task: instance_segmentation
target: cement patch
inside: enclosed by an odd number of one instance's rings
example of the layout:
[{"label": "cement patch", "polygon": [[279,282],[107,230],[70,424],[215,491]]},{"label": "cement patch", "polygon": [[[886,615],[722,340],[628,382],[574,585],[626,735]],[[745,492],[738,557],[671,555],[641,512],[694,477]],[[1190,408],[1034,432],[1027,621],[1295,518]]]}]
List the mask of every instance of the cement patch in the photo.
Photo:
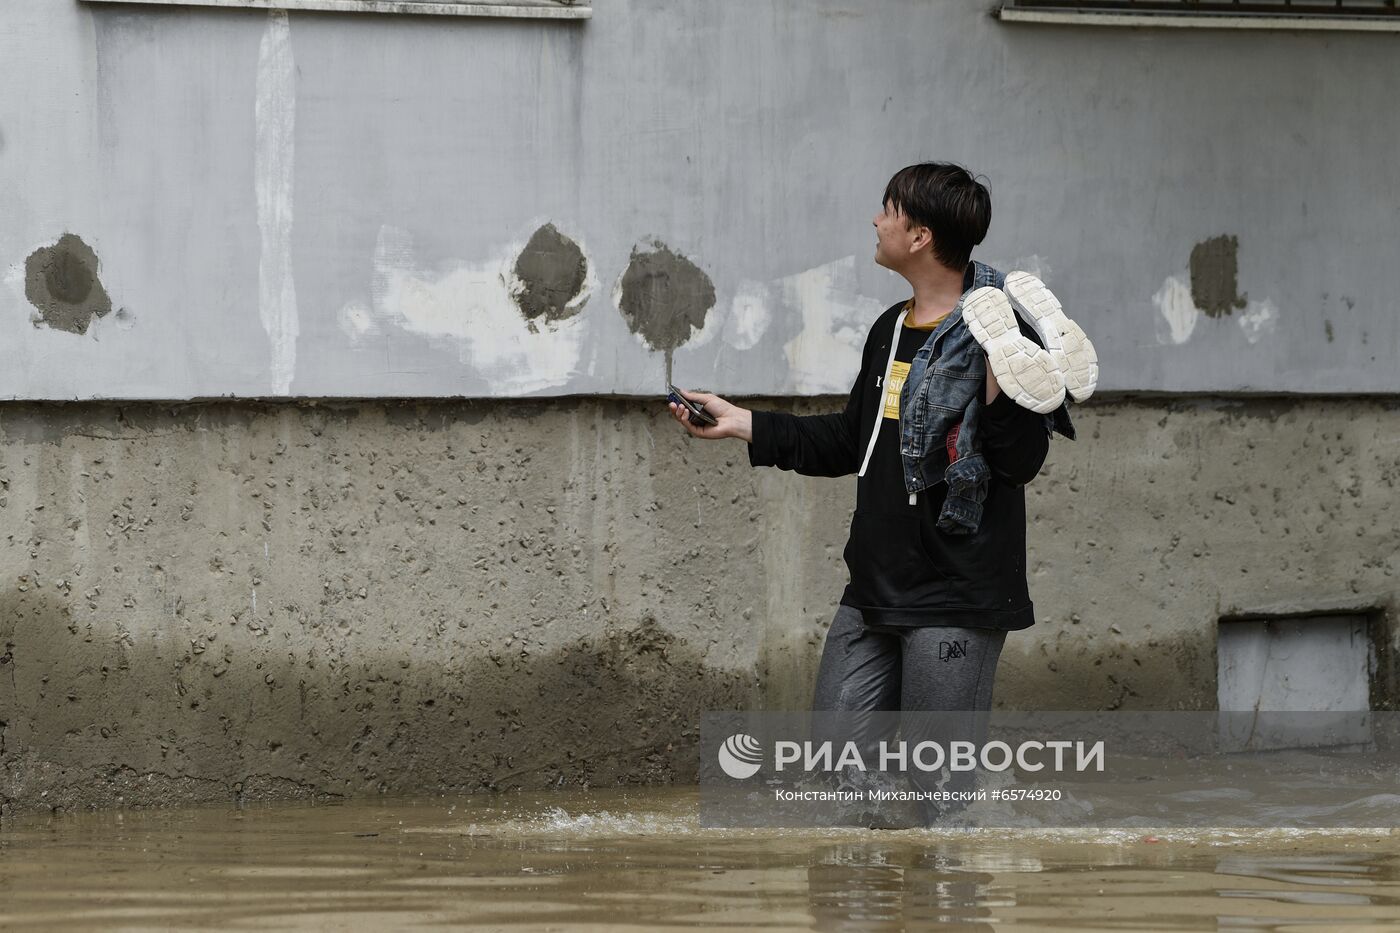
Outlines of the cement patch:
[{"label": "cement patch", "polygon": [[715,304],[716,294],[711,278],[693,262],[660,243],[655,243],[650,251],[633,250],[630,262],[619,283],[618,306],[630,330],[642,338],[651,348],[665,352],[667,380],[671,381],[673,352],[704,326],[706,315]]},{"label": "cement patch", "polygon": [[577,301],[584,289],[588,270],[587,260],[578,244],[558,231],[553,224],[547,224],[535,231],[515,263],[514,274],[520,284],[519,291],[512,296],[533,329],[535,320],[551,322],[569,317],[581,311],[582,303]]},{"label": "cement patch", "polygon": [[111,300],[98,277],[99,261],[92,249],[79,237],[67,232],[52,246],[40,248],[29,255],[25,265],[25,295],[38,312],[34,326],[44,326],[80,335],[85,334],[93,319],[103,317],[112,310]]},{"label": "cement patch", "polygon": [[1213,318],[1246,308],[1248,297],[1238,292],[1238,238],[1231,235],[1222,235],[1202,241],[1193,247],[1190,257],[1191,294],[1195,306],[1208,316]]}]

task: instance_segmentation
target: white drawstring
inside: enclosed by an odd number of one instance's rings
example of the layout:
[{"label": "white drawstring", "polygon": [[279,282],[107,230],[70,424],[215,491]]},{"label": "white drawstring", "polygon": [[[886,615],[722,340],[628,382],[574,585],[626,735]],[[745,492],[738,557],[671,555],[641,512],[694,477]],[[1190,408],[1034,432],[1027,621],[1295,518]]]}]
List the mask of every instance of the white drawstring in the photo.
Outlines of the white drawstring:
[{"label": "white drawstring", "polygon": [[867,446],[864,460],[857,475],[863,477],[872,456],[880,430],[885,419],[884,415],[885,395],[889,390],[888,383],[897,351],[902,327],[907,311],[907,306],[900,314],[895,323],[894,332],[891,339],[889,356],[884,372],[877,410],[876,422]]},{"label": "white drawstring", "polygon": [[[882,391],[879,398],[876,422],[867,446],[864,460],[857,475],[863,477],[873,454],[878,436],[884,420],[885,395],[889,390],[888,384],[902,331],[902,326],[908,310],[907,306],[900,314],[895,324],[888,357],[882,382]],[[912,507],[917,501],[917,493],[910,493],[908,502]]]}]

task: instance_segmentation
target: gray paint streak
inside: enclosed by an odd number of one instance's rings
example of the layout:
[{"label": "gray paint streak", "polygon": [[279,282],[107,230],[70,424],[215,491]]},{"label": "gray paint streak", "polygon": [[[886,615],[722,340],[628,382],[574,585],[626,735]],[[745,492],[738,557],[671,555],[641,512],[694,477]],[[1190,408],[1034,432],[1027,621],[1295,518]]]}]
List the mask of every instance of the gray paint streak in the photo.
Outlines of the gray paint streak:
[{"label": "gray paint streak", "polygon": [[[1101,391],[1400,392],[1399,264],[1395,260],[1398,173],[1375,171],[1375,156],[1400,135],[1392,41],[1376,35],[1050,29],[998,24],[980,0],[714,0],[701,6],[662,0],[613,0],[585,25],[482,19],[291,14],[296,42],[295,226],[290,252],[300,320],[291,396],[488,396],[502,392],[500,379],[463,363],[458,345],[386,322],[373,340],[354,340],[337,323],[340,310],[370,292],[376,237],[385,225],[411,232],[421,263],[511,255],[546,222],[580,242],[603,295],[622,278],[639,238],[656,236],[710,274],[716,295],[704,329],[672,352],[678,374],[725,393],[792,393],[787,347],[800,335],[804,316],[785,280],[854,256],[845,306],[881,308],[908,296],[904,284],[873,264],[869,220],[889,173],[920,157],[959,159],[991,179],[995,221],[976,258],[1039,271],[1094,340],[1103,360]],[[265,396],[272,381],[267,336],[258,317],[259,238],[254,190],[254,91],[263,17],[219,11],[9,0],[0,6],[0,81],[14,92],[0,106],[7,185],[0,192],[0,337],[18,362],[0,373],[0,398]],[[115,303],[140,310],[131,329],[105,328],[101,343],[31,326],[21,278],[23,259],[67,230],[78,230],[103,260],[103,281]],[[664,356],[636,339],[609,300],[591,300],[574,320],[587,326],[577,363],[550,374],[532,394],[651,394],[664,376]],[[1189,283],[1193,246],[1226,230],[1240,239],[1236,293],[1278,309],[1272,326],[1245,330],[1249,309],[1200,319],[1182,346],[1160,340],[1154,297],[1169,279]],[[761,302],[770,323],[755,342],[734,340],[736,313]],[[845,392],[859,362],[853,351],[831,359],[831,393]]]}]

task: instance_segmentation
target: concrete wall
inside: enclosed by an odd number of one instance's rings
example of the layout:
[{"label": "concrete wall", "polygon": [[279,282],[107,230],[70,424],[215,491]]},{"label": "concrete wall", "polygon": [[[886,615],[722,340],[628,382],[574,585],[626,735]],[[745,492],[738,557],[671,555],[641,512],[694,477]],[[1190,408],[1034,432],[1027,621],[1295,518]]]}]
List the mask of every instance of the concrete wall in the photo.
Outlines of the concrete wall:
[{"label": "concrete wall", "polygon": [[870,219],[889,173],[920,157],[962,160],[991,180],[996,218],[980,258],[1042,273],[1103,349],[1105,390],[1396,392],[1400,277],[1395,248],[1400,179],[1386,160],[1400,123],[1392,92],[1399,74],[1392,35],[1040,27],[997,23],[986,0],[714,0],[603,0],[586,23],[88,5],[68,0],[7,0],[0,14],[0,208],[0,334],[12,362],[0,372],[0,398],[388,397],[655,394],[673,357],[676,381],[733,392],[805,395],[848,390],[866,326],[880,308],[905,297],[902,284],[873,265]]},{"label": "concrete wall", "polygon": [[834,409],[849,386],[868,321],[904,289],[870,262],[870,218],[887,175],[916,158],[960,159],[991,180],[996,218],[980,259],[1042,273],[1099,344],[1105,383],[1031,489],[1031,586],[1040,624],[1008,641],[997,698],[1007,708],[1212,708],[1217,620],[1256,613],[1364,613],[1376,643],[1373,702],[1395,704],[1398,414],[1395,215],[1400,179],[1382,166],[1399,128],[1392,36],[1013,27],[996,23],[983,2],[755,0],[684,4],[607,0],[587,24],[88,6],[63,0],[8,0],[0,20],[0,253],[0,522],[0,808],[694,779],[695,722],[702,709],[807,706],[820,644],[846,578],[841,558],[854,485],[748,469],[742,446],[690,443],[666,417],[654,397],[665,376],[802,413]]},{"label": "concrete wall", "polygon": [[[13,807],[147,802],[692,779],[698,714],[705,709],[807,707],[822,638],[845,582],[841,553],[855,484],[749,468],[742,444],[692,442],[655,406],[605,400],[317,405],[22,405],[0,411],[0,580],[0,795]],[[996,699],[1005,708],[1213,709],[1216,701],[1215,628],[1220,617],[1260,612],[1371,612],[1381,658],[1378,698],[1393,703],[1400,512],[1400,410],[1393,401],[1116,402],[1080,409],[1081,441],[1055,440],[1045,472],[1029,488],[1030,582],[1040,624],[1008,638]],[[796,404],[757,400],[806,413],[838,403],[830,397]]]}]

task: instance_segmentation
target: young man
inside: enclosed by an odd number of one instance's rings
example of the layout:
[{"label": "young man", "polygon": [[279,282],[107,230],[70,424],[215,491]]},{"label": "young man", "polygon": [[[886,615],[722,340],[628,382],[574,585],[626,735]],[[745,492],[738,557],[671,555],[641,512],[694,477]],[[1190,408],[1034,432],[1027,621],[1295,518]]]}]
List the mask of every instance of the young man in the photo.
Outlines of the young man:
[{"label": "young man", "polygon": [[[1092,392],[1098,373],[1092,346],[1039,280],[1023,272],[1007,276],[969,257],[987,233],[991,210],[989,192],[959,165],[928,163],[906,167],[891,178],[874,221],[877,237],[875,261],[907,279],[914,297],[889,308],[873,323],[844,412],[804,417],[778,412],[745,410],[709,393],[685,393],[718,420],[712,427],[693,423],[682,405],[669,407],[691,435],[706,439],[734,437],[747,441],[750,463],[829,477],[857,474],[856,504],[844,556],[851,576],[825,641],[813,702],[814,711],[842,712],[857,723],[862,714],[896,710],[989,711],[995,670],[1006,634],[1034,624],[1026,580],[1024,485],[1034,479],[1046,456],[1053,429],[1073,439],[1065,393],[1080,401]],[[874,749],[884,733],[872,729],[861,733],[862,753]]]}]

